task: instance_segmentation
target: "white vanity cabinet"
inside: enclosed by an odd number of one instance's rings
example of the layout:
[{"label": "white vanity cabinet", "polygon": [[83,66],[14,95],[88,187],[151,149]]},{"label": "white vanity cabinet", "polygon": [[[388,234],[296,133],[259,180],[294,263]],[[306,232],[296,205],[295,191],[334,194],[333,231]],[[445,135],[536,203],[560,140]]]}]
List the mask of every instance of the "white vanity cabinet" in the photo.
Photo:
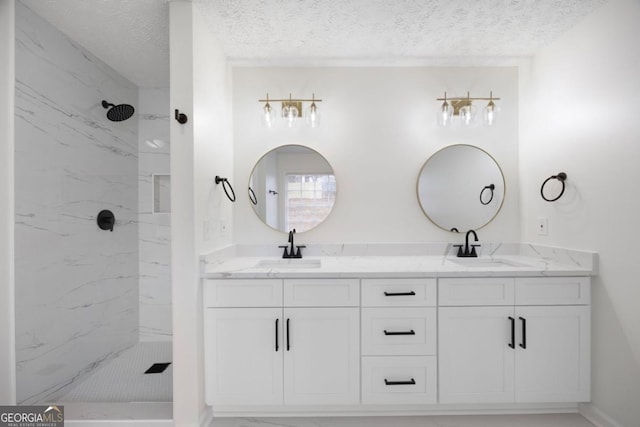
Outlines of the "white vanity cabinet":
[{"label": "white vanity cabinet", "polygon": [[204,330],[206,402],[221,414],[329,413],[339,415],[360,411],[392,414],[407,409],[425,414],[438,408],[464,407],[498,409],[539,407],[544,409],[546,404],[576,403],[590,400],[590,277],[509,277],[291,278],[224,278],[204,280]]},{"label": "white vanity cabinet", "polygon": [[346,405],[359,403],[360,358],[359,335],[359,279],[254,279],[205,280],[205,349],[206,401],[211,406],[302,405]]},{"label": "white vanity cabinet", "polygon": [[590,281],[588,277],[532,278],[445,278],[439,280],[439,403],[578,402],[590,400]]},{"label": "white vanity cabinet", "polygon": [[206,379],[206,400],[209,405],[281,405],[283,398],[283,353],[281,340],[282,332],[282,308],[210,308],[205,310],[205,349]]},{"label": "white vanity cabinet", "polygon": [[362,333],[362,404],[431,404],[437,402],[437,324],[436,320],[437,290],[436,279],[425,278],[421,279],[362,279],[362,311],[361,315]]},{"label": "white vanity cabinet", "polygon": [[349,405],[358,404],[360,400],[360,347],[359,343],[360,329],[359,316],[360,284],[358,279],[284,279],[284,309],[283,313],[284,325],[284,403],[295,405]]}]

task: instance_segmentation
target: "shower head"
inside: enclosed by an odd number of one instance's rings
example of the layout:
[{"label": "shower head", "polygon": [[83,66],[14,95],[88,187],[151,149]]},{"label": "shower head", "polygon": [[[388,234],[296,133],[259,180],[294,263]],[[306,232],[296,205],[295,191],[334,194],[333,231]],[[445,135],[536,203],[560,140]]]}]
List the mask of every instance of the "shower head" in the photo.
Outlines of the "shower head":
[{"label": "shower head", "polygon": [[134,107],[130,105],[126,104],[115,105],[103,100],[102,105],[105,109],[110,108],[107,112],[107,118],[112,121],[117,122],[126,120],[130,118],[134,113]]}]

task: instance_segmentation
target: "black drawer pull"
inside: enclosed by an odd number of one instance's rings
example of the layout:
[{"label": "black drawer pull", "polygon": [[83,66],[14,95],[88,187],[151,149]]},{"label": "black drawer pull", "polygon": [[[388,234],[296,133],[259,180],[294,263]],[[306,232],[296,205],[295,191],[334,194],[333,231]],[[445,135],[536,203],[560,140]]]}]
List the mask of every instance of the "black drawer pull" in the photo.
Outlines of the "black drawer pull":
[{"label": "black drawer pull", "polygon": [[417,294],[413,291],[407,292],[397,292],[399,293],[386,292],[385,290],[384,295],[387,296],[414,296]]},{"label": "black drawer pull", "polygon": [[279,325],[279,319],[276,319],[275,322],[275,351],[278,352],[279,350],[279,339],[278,335]]},{"label": "black drawer pull", "polygon": [[525,349],[527,348],[526,339],[526,319],[522,317],[519,317],[522,323],[522,342],[518,345],[522,348]]},{"label": "black drawer pull", "polygon": [[414,335],[416,334],[414,330],[406,331],[398,331],[396,332],[392,331],[390,332],[386,330],[384,330],[384,334],[388,336],[403,335]]},{"label": "black drawer pull", "polygon": [[415,385],[416,383],[414,379],[412,377],[410,381],[389,381],[386,379],[384,379],[385,385],[389,386],[400,385]]},{"label": "black drawer pull", "polygon": [[511,334],[511,342],[507,345],[511,348],[514,349],[515,347],[515,320],[513,317],[509,316],[508,319],[510,320]]}]

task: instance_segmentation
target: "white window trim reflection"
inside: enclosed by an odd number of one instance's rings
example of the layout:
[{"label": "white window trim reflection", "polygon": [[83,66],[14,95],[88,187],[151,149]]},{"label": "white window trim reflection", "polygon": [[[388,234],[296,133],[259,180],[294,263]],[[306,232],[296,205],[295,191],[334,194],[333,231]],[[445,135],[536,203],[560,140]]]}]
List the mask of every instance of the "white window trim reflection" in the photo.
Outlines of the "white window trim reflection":
[{"label": "white window trim reflection", "polygon": [[[331,210],[335,202],[336,194],[336,184],[335,175],[324,173],[297,172],[293,173],[286,173],[284,178],[285,187],[284,191],[285,197],[283,197],[284,207],[283,211],[284,215],[283,219],[286,229],[290,229],[298,228],[302,231],[308,230],[313,228],[324,221]],[[300,215],[306,221],[302,228],[298,222],[292,223],[291,196],[296,190],[299,194],[301,200],[304,193],[312,192],[314,196],[305,198],[306,200],[316,201],[312,215]],[[298,189],[292,189],[290,185],[299,182],[313,182],[312,188],[304,188],[300,185]],[[328,211],[319,215],[315,215],[324,208]],[[294,177],[294,181],[290,180]],[[320,197],[317,196],[320,192]]]}]

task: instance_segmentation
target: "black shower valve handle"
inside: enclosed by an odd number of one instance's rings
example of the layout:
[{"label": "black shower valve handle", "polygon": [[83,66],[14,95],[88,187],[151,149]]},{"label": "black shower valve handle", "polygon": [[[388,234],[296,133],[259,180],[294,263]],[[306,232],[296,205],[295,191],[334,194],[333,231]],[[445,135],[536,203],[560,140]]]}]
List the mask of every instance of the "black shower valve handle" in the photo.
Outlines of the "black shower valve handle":
[{"label": "black shower valve handle", "polygon": [[97,219],[97,223],[98,227],[102,230],[109,231],[113,232],[113,230],[115,223],[115,215],[109,210],[103,210],[98,213]]},{"label": "black shower valve handle", "polygon": [[178,109],[175,109],[175,120],[179,122],[178,123],[182,124],[186,124],[188,122],[188,118],[186,114],[182,113],[180,113]]}]

